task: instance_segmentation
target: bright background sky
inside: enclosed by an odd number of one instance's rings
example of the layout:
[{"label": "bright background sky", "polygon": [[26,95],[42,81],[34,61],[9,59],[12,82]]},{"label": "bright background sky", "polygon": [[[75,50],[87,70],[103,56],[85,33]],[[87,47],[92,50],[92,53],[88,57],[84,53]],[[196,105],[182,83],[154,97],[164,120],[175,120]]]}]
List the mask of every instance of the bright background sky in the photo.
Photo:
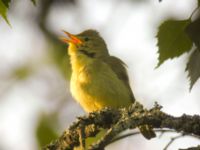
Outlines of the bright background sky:
[{"label": "bright background sky", "polygon": [[[77,7],[75,10],[73,5],[54,6],[49,14],[47,22],[49,29],[59,36],[64,34],[60,31],[63,29],[75,34],[87,29],[92,28],[98,30],[106,41],[111,54],[120,58],[128,65],[128,71],[132,88],[136,98],[139,101],[149,108],[153,106],[156,100],[163,107],[163,111],[175,116],[178,116],[184,113],[189,114],[200,114],[200,80],[195,84],[191,92],[189,92],[189,84],[185,70],[185,64],[188,58],[189,54],[185,54],[178,58],[167,61],[157,69],[155,69],[158,62],[158,49],[156,45],[157,41],[155,37],[157,32],[157,28],[162,20],[170,17],[184,19],[188,18],[193,10],[196,6],[196,0],[163,0],[162,4],[155,0],[134,3],[127,0],[77,0]],[[72,100],[68,87],[70,82],[61,75],[57,68],[52,63],[50,59],[46,57],[48,49],[48,42],[36,24],[34,24],[39,6],[33,6],[29,0],[22,0],[14,2],[8,15],[12,27],[10,27],[0,18],[0,114],[0,150],[37,150],[37,141],[35,137],[35,132],[38,120],[42,114],[49,114],[59,108],[61,109],[59,120],[61,126],[58,130],[59,134],[78,116],[84,113],[78,104]],[[107,149],[124,149],[128,150],[141,149],[150,149],[159,150],[163,148],[174,134],[167,134],[162,137],[147,141],[141,135],[132,137],[121,141],[108,147]],[[24,80],[19,80],[12,76],[14,68],[25,65],[31,66],[34,70],[30,77]],[[184,138],[176,141],[169,149],[175,149],[198,145],[200,141],[190,138]],[[68,101],[61,107],[63,100]]]}]

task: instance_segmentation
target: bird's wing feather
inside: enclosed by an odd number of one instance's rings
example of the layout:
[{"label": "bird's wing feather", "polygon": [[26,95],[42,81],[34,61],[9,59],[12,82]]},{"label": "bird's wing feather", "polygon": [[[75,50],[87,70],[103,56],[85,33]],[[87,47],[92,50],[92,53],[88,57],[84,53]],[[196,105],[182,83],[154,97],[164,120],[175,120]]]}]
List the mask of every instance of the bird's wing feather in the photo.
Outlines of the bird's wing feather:
[{"label": "bird's wing feather", "polygon": [[125,85],[128,89],[130,93],[130,97],[133,102],[135,101],[135,99],[130,86],[129,81],[129,80],[126,68],[125,69],[126,64],[123,61],[116,57],[112,56],[107,56],[109,57],[104,57],[103,60],[104,62],[110,66],[110,67],[115,73],[120,80],[122,80]]}]

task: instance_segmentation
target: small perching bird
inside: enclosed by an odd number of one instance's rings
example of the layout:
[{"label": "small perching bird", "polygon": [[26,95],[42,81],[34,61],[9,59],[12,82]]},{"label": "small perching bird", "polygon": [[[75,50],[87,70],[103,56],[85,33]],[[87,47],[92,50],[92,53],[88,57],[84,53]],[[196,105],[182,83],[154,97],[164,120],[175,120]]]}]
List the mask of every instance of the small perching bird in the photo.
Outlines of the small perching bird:
[{"label": "small perching bird", "polygon": [[[94,30],[87,30],[79,34],[75,35],[65,31],[64,32],[69,38],[62,38],[62,41],[68,44],[68,54],[70,55],[70,59],[72,68],[72,74],[70,82],[70,89],[73,96],[76,100],[83,108],[87,112],[91,112],[99,110],[106,107],[118,108],[123,107],[127,107],[134,103],[135,99],[129,84],[129,80],[125,66],[124,62],[118,58],[110,55],[105,42],[98,32]],[[139,128],[143,135],[148,139],[155,137],[155,134],[149,126],[141,126]]]}]

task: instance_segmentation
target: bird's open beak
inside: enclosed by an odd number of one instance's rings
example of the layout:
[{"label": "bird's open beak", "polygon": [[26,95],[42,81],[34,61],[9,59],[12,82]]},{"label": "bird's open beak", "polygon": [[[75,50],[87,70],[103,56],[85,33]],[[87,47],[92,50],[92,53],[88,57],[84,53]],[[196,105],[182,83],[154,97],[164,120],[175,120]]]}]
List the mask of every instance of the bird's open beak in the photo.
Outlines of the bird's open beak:
[{"label": "bird's open beak", "polygon": [[63,41],[65,43],[69,43],[67,44],[71,43],[76,44],[74,45],[81,44],[82,44],[82,41],[76,36],[68,32],[63,30],[63,32],[69,37],[65,38],[67,37],[62,37],[60,38],[62,42]]}]

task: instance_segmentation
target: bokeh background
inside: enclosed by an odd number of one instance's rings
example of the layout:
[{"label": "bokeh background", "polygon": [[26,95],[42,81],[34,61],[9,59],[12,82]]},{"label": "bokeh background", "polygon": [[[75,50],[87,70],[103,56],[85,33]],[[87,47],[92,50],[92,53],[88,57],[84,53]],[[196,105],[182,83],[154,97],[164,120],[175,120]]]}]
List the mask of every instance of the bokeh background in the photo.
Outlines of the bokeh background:
[{"label": "bokeh background", "polygon": [[[184,19],[188,18],[197,4],[197,0],[164,0],[160,3],[156,0],[38,0],[36,7],[28,0],[11,1],[8,17],[11,24],[11,27],[0,17],[0,124],[0,150],[36,150],[58,136],[74,121],[76,117],[85,114],[80,107],[72,98],[69,91],[69,82],[71,70],[67,53],[67,46],[63,44],[59,41],[58,37],[64,35],[60,30],[65,30],[75,34],[90,28],[98,30],[106,41],[111,54],[121,58],[128,66],[128,71],[132,88],[136,98],[148,108],[152,107],[155,101],[162,105],[164,111],[175,116],[185,113],[190,114],[200,114],[200,81],[196,83],[191,91],[189,91],[189,82],[185,68],[185,64],[190,54],[185,54],[178,58],[166,61],[163,65],[156,69],[158,54],[157,42],[156,37],[157,29],[161,22],[168,18],[177,18]],[[165,134],[160,137],[147,141],[140,135],[130,137],[107,147],[107,149],[124,149],[128,150],[145,149],[150,149],[159,150],[164,148],[171,138],[178,134]],[[175,141],[175,143],[168,148],[173,149],[184,148],[197,145],[200,141],[193,138],[185,137]]]}]

